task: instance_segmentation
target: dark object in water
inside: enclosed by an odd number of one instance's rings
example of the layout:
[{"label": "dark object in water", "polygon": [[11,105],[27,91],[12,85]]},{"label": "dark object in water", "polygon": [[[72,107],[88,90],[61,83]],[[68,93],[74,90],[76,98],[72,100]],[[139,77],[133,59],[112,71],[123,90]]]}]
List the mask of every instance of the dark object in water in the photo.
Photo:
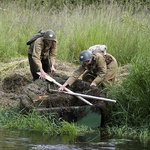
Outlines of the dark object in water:
[{"label": "dark object in water", "polygon": [[[105,126],[107,110],[106,108],[106,104],[104,101],[89,99],[87,100],[93,104],[92,106],[87,105],[87,104],[75,97],[75,96],[60,92],[61,93],[52,92],[51,93],[49,89],[59,89],[57,88],[59,87],[52,83],[50,83],[46,81],[43,82],[42,80],[38,79],[32,83],[27,86],[24,90],[24,95],[23,93],[20,97],[20,108],[22,112],[26,112],[35,111],[41,113],[47,114],[50,116],[54,114],[58,119],[62,119],[69,122],[74,122],[75,124],[79,124],[86,125],[90,127],[103,127]],[[74,86],[70,87],[72,91],[76,92],[76,88],[75,84],[80,84],[80,89],[84,89],[84,85],[86,90],[78,91],[78,92],[86,94],[90,93],[90,95],[97,96],[105,97],[105,96],[99,89],[93,88],[95,89],[88,87],[88,89],[87,90],[87,85],[80,80],[76,80],[78,81],[74,83]]]},{"label": "dark object in water", "polygon": [[93,128],[97,128],[101,126],[101,111],[99,107],[95,106],[90,106],[86,105],[88,106],[78,106],[62,107],[44,108],[39,108],[32,110],[41,114],[49,114],[49,118],[51,119],[56,118],[60,118],[58,119],[64,120],[70,123],[75,123],[77,125],[82,125],[87,126]]}]

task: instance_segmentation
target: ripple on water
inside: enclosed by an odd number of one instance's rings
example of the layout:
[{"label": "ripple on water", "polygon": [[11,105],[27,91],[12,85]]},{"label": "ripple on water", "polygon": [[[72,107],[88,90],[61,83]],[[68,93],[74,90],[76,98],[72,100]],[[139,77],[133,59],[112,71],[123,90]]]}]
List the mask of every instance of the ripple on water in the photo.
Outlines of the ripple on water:
[{"label": "ripple on water", "polygon": [[97,149],[91,148],[88,146],[89,147],[84,147],[82,148],[75,145],[68,145],[58,144],[56,145],[35,145],[29,150],[84,150],[82,149],[87,150],[99,150]]}]

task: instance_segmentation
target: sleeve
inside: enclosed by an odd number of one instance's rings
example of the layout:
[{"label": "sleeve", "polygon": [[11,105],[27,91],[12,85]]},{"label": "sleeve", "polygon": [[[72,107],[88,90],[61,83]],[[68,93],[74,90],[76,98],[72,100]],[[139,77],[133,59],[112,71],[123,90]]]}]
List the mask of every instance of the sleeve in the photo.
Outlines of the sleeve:
[{"label": "sleeve", "polygon": [[78,67],[68,79],[66,82],[69,86],[73,84],[75,81],[76,80],[83,74],[86,69],[82,66],[82,65]]},{"label": "sleeve", "polygon": [[98,54],[97,57],[97,70],[98,70],[96,74],[97,75],[95,79],[92,81],[97,84],[96,85],[100,83],[98,82],[102,82],[100,81],[104,80],[104,78],[107,72],[107,67],[104,57],[100,54]]},{"label": "sleeve", "polygon": [[41,56],[41,54],[43,47],[42,41],[39,39],[37,39],[34,43],[32,56],[33,60],[37,66],[37,70],[38,70],[42,69]]},{"label": "sleeve", "polygon": [[50,52],[49,55],[49,61],[51,65],[54,65],[55,64],[55,60],[57,55],[57,42],[54,42],[53,47]]}]

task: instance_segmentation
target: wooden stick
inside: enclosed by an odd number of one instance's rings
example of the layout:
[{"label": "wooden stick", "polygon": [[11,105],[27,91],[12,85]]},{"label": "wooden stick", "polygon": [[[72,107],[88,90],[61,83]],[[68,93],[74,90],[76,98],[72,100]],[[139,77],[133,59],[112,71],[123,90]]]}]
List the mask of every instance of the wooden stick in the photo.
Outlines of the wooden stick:
[{"label": "wooden stick", "polygon": [[[75,93],[71,93],[63,91],[61,92],[65,93],[76,96],[81,96],[87,98],[101,100],[111,102],[117,103],[116,102],[116,100],[114,100],[106,98],[100,97],[89,95],[78,93],[73,92]],[[50,91],[55,92],[60,92],[57,90],[50,89]]]},{"label": "wooden stick", "polygon": [[43,95],[45,96],[38,96],[38,98],[33,100],[33,102],[37,102],[49,97],[48,95]]},{"label": "wooden stick", "polygon": [[[47,80],[54,83],[60,87],[63,86],[59,83],[54,79],[48,75],[46,75],[46,80]],[[76,97],[89,105],[93,106],[91,105],[94,105],[82,97],[80,96],[76,96]],[[64,89],[69,93],[73,93],[71,94],[75,93],[73,92],[67,88]],[[38,75],[40,75],[40,72],[37,72]]]}]

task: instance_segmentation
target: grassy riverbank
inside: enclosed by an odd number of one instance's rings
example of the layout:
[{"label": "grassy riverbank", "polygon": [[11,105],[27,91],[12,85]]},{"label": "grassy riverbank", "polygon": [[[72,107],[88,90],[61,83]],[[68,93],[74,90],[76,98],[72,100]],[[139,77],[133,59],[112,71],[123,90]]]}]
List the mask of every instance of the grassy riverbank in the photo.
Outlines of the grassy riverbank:
[{"label": "grassy riverbank", "polygon": [[[108,124],[111,130],[109,130],[110,135],[115,133],[119,136],[118,131],[123,134],[124,130],[119,130],[119,127],[125,129],[131,133],[129,129],[139,128],[135,131],[141,131],[142,133],[135,132],[136,137],[147,139],[150,139],[150,114],[149,116],[150,108],[150,103],[149,99],[150,95],[149,89],[150,85],[150,68],[149,70],[150,62],[150,53],[149,49],[150,45],[150,40],[149,36],[150,32],[149,21],[149,11],[146,6],[138,5],[135,7],[131,4],[117,6],[117,3],[103,4],[95,6],[96,5],[89,5],[85,6],[77,5],[74,9],[73,7],[64,5],[64,7],[59,10],[51,9],[43,5],[37,8],[38,7],[32,5],[24,7],[17,3],[12,2],[7,4],[1,3],[0,14],[1,21],[0,22],[0,30],[1,34],[0,41],[0,61],[6,62],[15,58],[27,58],[27,51],[28,47],[25,42],[35,33],[41,29],[45,30],[51,28],[56,32],[58,40],[58,59],[64,61],[74,63],[78,63],[78,56],[79,52],[95,44],[106,44],[108,48],[108,53],[111,53],[117,59],[119,66],[128,65],[129,71],[128,69],[129,74],[125,80],[121,83],[112,87],[109,87],[111,91],[108,96],[118,101],[115,105],[109,104],[110,108]],[[10,129],[13,125],[10,119],[10,122],[4,122]],[[117,127],[116,131],[113,127]],[[144,127],[145,130],[140,130]],[[25,128],[28,128],[28,124]]]},{"label": "grassy riverbank", "polygon": [[81,135],[86,132],[88,132],[89,133],[95,131],[84,126],[80,126],[80,127],[73,124],[73,123],[71,124],[67,122],[63,121],[60,122],[58,119],[54,118],[50,120],[49,118],[52,118],[52,116],[38,115],[38,114],[34,112],[30,113],[27,115],[23,114],[16,108],[6,109],[0,108],[0,127],[7,128],[15,130],[19,130],[36,132],[42,134],[46,134],[50,136],[63,136],[67,135],[73,140],[77,135]]}]

